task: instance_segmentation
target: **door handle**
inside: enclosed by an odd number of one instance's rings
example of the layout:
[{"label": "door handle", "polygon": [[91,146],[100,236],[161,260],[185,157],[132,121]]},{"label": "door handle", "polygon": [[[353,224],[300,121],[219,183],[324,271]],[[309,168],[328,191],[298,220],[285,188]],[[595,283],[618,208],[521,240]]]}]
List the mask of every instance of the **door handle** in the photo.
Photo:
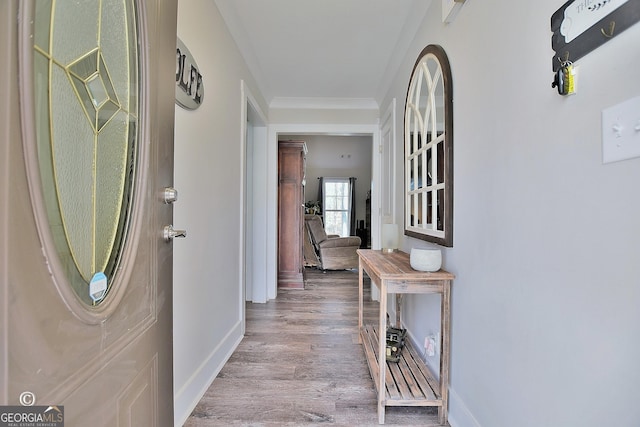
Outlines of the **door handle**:
[{"label": "door handle", "polygon": [[188,235],[186,230],[178,230],[174,229],[172,225],[168,225],[164,227],[163,232],[163,237],[166,242],[169,242],[175,238],[184,238]]}]

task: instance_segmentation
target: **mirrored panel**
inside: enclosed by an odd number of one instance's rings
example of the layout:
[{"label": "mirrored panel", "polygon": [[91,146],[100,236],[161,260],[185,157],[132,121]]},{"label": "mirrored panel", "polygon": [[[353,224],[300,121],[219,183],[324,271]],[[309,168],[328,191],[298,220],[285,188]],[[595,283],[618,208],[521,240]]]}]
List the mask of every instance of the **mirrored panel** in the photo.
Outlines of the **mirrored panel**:
[{"label": "mirrored panel", "polygon": [[442,47],[435,45],[429,45],[420,54],[415,64],[410,80],[405,107],[405,127],[404,131],[405,151],[405,234],[414,237],[449,247],[453,245],[453,133],[452,82],[449,61]]}]

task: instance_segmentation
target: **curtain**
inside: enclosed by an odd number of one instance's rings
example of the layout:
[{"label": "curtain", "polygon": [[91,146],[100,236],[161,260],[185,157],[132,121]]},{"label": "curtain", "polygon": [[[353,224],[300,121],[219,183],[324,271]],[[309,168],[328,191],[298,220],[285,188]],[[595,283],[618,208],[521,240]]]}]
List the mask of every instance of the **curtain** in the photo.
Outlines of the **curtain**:
[{"label": "curtain", "polygon": [[356,198],[355,193],[355,189],[356,177],[349,177],[350,197],[350,236],[356,236],[356,230],[357,226],[356,221],[356,203],[355,205]]},{"label": "curtain", "polygon": [[318,177],[319,186],[318,188],[318,192],[316,200],[318,200],[320,203],[321,210],[319,214],[324,216],[324,208],[325,210],[324,203],[323,195],[324,181],[324,177]]}]

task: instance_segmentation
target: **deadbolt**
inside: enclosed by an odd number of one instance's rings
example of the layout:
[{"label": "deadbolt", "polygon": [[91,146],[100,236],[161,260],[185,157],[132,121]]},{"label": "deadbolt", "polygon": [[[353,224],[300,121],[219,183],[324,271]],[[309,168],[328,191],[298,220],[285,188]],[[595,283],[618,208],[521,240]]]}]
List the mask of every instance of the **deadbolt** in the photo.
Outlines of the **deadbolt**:
[{"label": "deadbolt", "polygon": [[163,193],[163,197],[164,203],[169,204],[171,204],[177,201],[178,197],[178,193],[176,189],[171,187],[166,187]]}]

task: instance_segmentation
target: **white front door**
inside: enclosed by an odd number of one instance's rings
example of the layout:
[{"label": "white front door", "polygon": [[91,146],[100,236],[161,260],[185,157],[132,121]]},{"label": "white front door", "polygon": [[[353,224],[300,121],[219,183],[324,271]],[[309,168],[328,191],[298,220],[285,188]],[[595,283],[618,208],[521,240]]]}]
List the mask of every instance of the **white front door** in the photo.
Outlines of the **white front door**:
[{"label": "white front door", "polygon": [[164,240],[163,229],[172,222],[172,205],[163,200],[173,182],[174,84],[177,0],[31,0],[3,0],[0,4],[0,135],[0,303],[2,318],[0,333],[1,405],[63,406],[65,426],[173,426],[172,311],[172,242]]}]

